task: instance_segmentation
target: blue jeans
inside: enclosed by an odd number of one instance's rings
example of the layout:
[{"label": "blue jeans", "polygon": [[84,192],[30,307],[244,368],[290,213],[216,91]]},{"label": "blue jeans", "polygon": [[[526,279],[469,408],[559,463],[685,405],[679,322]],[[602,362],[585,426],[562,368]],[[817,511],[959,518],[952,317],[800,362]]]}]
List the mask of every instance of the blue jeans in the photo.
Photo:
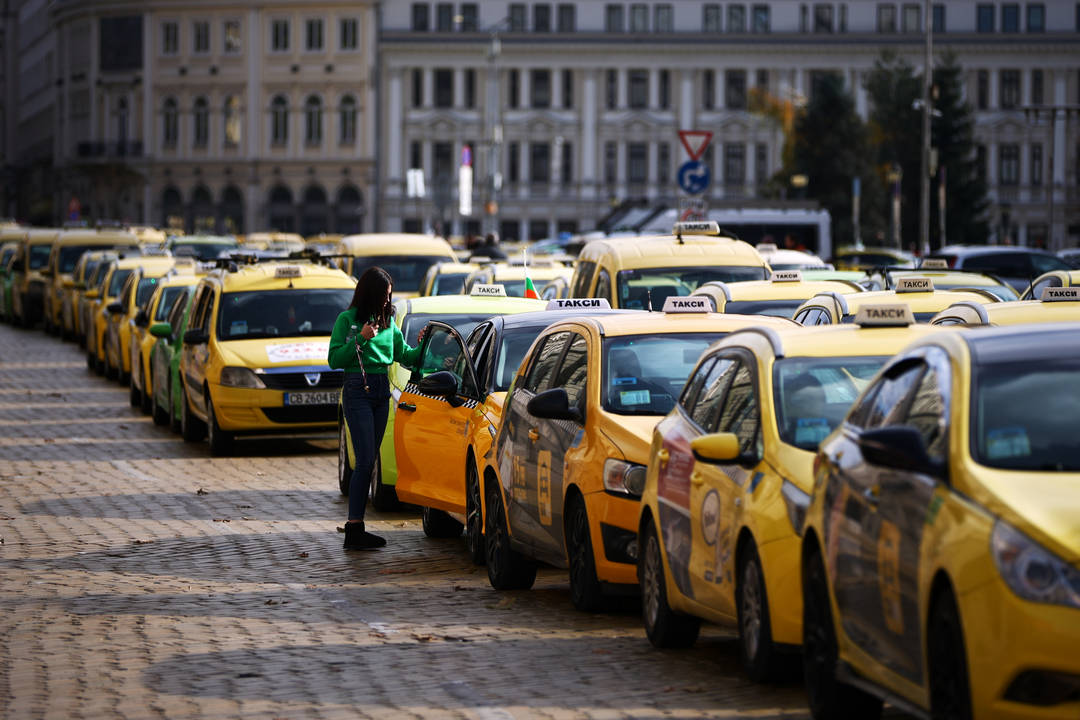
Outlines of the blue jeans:
[{"label": "blue jeans", "polygon": [[343,391],[343,410],[353,445],[355,463],[349,486],[349,520],[363,520],[368,499],[371,475],[381,444],[386,427],[391,396],[388,375],[367,373],[367,382],[370,392],[364,390],[364,377],[358,373],[346,373]]}]

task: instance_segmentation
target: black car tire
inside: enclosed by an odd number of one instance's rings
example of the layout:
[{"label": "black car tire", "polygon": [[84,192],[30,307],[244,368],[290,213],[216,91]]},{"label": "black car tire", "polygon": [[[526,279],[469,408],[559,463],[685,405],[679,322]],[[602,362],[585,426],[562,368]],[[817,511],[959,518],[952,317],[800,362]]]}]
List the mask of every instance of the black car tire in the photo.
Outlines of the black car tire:
[{"label": "black car tire", "polygon": [[659,539],[654,523],[649,519],[641,532],[642,540],[638,560],[638,574],[642,600],[642,615],[648,639],[656,648],[689,648],[696,642],[700,629],[701,619],[673,611],[669,605],[666,593],[666,583]]},{"label": "black car tire", "polygon": [[197,442],[202,440],[206,431],[204,423],[192,414],[185,389],[181,385],[181,413],[180,430],[182,437],[185,442]]},{"label": "black car tire", "polygon": [[590,528],[584,499],[579,495],[574,495],[567,510],[565,537],[568,558],[571,599],[577,609],[591,612],[599,610],[603,607],[604,599],[603,589],[597,577]]},{"label": "black car tire", "polygon": [[493,588],[497,590],[517,590],[530,589],[535,581],[537,567],[535,562],[511,548],[505,509],[497,484],[493,481],[487,483],[485,556],[488,578]]},{"label": "black car tire", "polygon": [[369,499],[373,507],[380,512],[391,512],[401,508],[396,493],[396,487],[382,483],[381,458],[377,449],[371,475]]},{"label": "black car tire", "polygon": [[219,425],[209,392],[208,392],[205,396],[205,403],[208,421],[207,426],[207,433],[211,454],[215,456],[227,455],[232,451],[236,433],[222,430]]},{"label": "black car tire", "polygon": [[163,407],[158,403],[156,393],[151,397],[152,407],[152,416],[154,424],[160,426],[165,426],[169,424],[170,418],[170,413],[167,407]]},{"label": "black car tire", "polygon": [[753,540],[749,540],[739,556],[736,591],[736,605],[739,637],[740,655],[743,666],[751,680],[760,683],[766,682],[776,677],[779,672],[778,652],[772,641],[769,604],[760,557]]},{"label": "black car tire", "polygon": [[474,461],[468,460],[466,467],[465,478],[466,482],[466,543],[470,558],[475,565],[483,565],[485,561],[484,535],[483,531],[482,492],[476,467]]},{"label": "black car tire", "polygon": [[430,538],[453,538],[460,537],[464,526],[445,512],[434,508],[422,507],[422,527],[426,536]]},{"label": "black car tire", "polygon": [[135,383],[133,372],[129,380],[129,402],[132,407],[141,407],[141,394]]},{"label": "black car tire", "polygon": [[339,424],[338,453],[338,463],[339,489],[341,496],[349,497],[349,488],[351,480],[352,470],[348,460],[347,435],[345,425],[342,420]]},{"label": "black car tire", "polygon": [[968,670],[962,626],[955,598],[950,590],[945,590],[936,597],[930,611],[927,630],[927,651],[931,717],[935,720],[971,720],[973,714]]}]

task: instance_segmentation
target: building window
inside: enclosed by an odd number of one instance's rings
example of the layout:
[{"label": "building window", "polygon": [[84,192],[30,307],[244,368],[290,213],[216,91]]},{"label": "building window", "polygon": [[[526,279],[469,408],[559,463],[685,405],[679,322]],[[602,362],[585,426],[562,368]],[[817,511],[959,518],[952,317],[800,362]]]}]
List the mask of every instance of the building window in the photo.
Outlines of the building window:
[{"label": "building window", "polygon": [[1027,18],[1027,32],[1045,32],[1045,6],[1041,3],[1033,3],[1026,6]]},{"label": "building window", "polygon": [[799,9],[799,28],[800,32],[805,33],[809,31],[809,14],[807,4],[800,4]]},{"label": "building window", "polygon": [[669,4],[659,4],[654,9],[654,32],[667,33],[673,32],[673,7]]},{"label": "building window", "polygon": [[646,143],[642,143],[633,142],[627,144],[627,171],[629,183],[633,184],[642,185],[646,183],[648,179],[648,147]]},{"label": "building window", "polygon": [[764,143],[757,143],[755,146],[755,181],[760,186],[765,184],[769,180],[768,157],[768,146]]},{"label": "building window", "polygon": [[746,32],[746,15],[745,6],[740,4],[733,4],[728,6],[727,21],[727,31],[730,33],[742,33]]},{"label": "building window", "polygon": [[430,28],[430,6],[426,3],[412,3],[412,31],[427,32]]},{"label": "building window", "polygon": [[548,4],[535,4],[533,8],[533,32],[551,32],[552,28],[551,6]]},{"label": "building window", "polygon": [[192,50],[194,54],[205,54],[209,52],[210,48],[210,26],[208,21],[197,21],[192,23]]},{"label": "building window", "polygon": [[516,142],[509,143],[508,158],[508,166],[507,170],[508,182],[517,184],[520,180],[520,145]]},{"label": "building window", "polygon": [[991,33],[995,31],[994,12],[994,6],[989,4],[979,4],[976,9],[977,17],[976,27],[978,32],[983,33]]},{"label": "building window", "polygon": [[413,140],[410,144],[410,160],[409,169],[423,169],[422,152],[422,143]]},{"label": "building window", "polygon": [[466,32],[474,32],[478,30],[478,7],[476,3],[463,3],[461,6],[461,31]]},{"label": "building window", "polygon": [[355,99],[352,95],[347,95],[340,101],[339,114],[339,123],[340,133],[339,140],[341,145],[350,145],[354,144],[356,139],[357,119],[357,104]]},{"label": "building window", "polygon": [[453,30],[453,22],[454,18],[453,5],[449,3],[438,3],[436,6],[436,30],[440,32],[449,32]]},{"label": "building window", "polygon": [[573,147],[572,143],[564,141],[561,145],[561,160],[560,164],[561,182],[564,186],[573,183]]},{"label": "building window", "polygon": [[769,89],[769,69],[760,68],[755,72],[756,78],[755,83],[756,87],[760,89],[760,91],[768,93]]},{"label": "building window", "polygon": [[877,29],[879,33],[895,33],[897,28],[896,15],[896,6],[891,4],[885,4],[877,6]]},{"label": "building window", "polygon": [[306,51],[319,51],[323,50],[324,44],[323,32],[324,28],[322,19],[308,19],[306,22]]},{"label": "building window", "polygon": [[618,33],[623,32],[625,28],[624,13],[623,5],[609,4],[605,6],[605,31]]},{"label": "building window", "polygon": [[976,173],[979,180],[983,182],[987,181],[987,169],[988,167],[987,152],[985,145],[980,144],[976,146]]},{"label": "building window", "polygon": [[288,143],[288,102],[284,97],[279,95],[274,98],[271,105],[271,140],[272,144],[280,146]]},{"label": "building window", "polygon": [[449,185],[454,174],[454,168],[453,147],[452,143],[446,142],[434,142],[432,149],[432,156],[433,162],[432,175],[436,186],[444,186]]},{"label": "building window", "polygon": [[747,106],[747,74],[745,70],[727,70],[725,73],[725,105],[728,109],[737,110],[745,110]]},{"label": "building window", "polygon": [[999,184],[1005,186],[1015,186],[1019,184],[1019,146],[1016,144],[1002,144],[999,149],[1000,154],[999,161]]},{"label": "building window", "polygon": [[574,82],[573,70],[565,69],[562,72],[562,105],[564,109],[569,109],[573,108]]},{"label": "building window", "polygon": [[920,6],[906,3],[903,7],[902,22],[902,31],[906,33],[916,33],[921,31],[920,12]]},{"label": "building window", "polygon": [[612,141],[606,141],[604,147],[604,180],[607,185],[614,185],[616,181],[617,169],[617,162],[616,158],[617,148],[617,144]]},{"label": "building window", "polygon": [[512,32],[524,32],[526,28],[526,6],[523,4],[511,4],[509,10],[509,30]]},{"label": "building window", "polygon": [[608,69],[605,76],[606,78],[605,85],[606,105],[607,109],[615,109],[617,106],[617,75],[618,71],[613,69]]},{"label": "building window", "polygon": [[209,104],[205,98],[201,97],[195,100],[193,108],[193,145],[197,148],[203,148],[207,147],[209,140]]},{"label": "building window", "polygon": [[717,4],[706,4],[703,8],[703,28],[705,32],[720,32],[722,28],[721,25],[721,7]]},{"label": "building window", "polygon": [[943,4],[934,4],[932,7],[932,31],[935,33],[942,33],[946,32],[946,6]]},{"label": "building window", "polygon": [[339,45],[341,50],[346,51],[353,51],[358,49],[358,20],[355,18],[342,18],[339,23]]},{"label": "building window", "polygon": [[236,20],[224,21],[223,28],[223,49],[226,54],[235,54],[241,52],[242,48],[241,27],[240,21]]},{"label": "building window", "polygon": [[308,97],[305,103],[305,141],[307,145],[312,146],[321,145],[323,133],[323,106],[320,98],[314,95]]},{"label": "building window", "polygon": [[1002,5],[1001,10],[1001,28],[1002,32],[1012,33],[1019,32],[1020,28],[1020,16],[1019,5],[1014,3],[1007,3]]},{"label": "building window", "polygon": [[530,103],[532,108],[550,108],[552,91],[551,84],[551,71],[546,69],[535,69],[530,71],[530,78],[531,94]]},{"label": "building window", "polygon": [[508,107],[512,109],[518,108],[520,104],[520,82],[519,71],[516,69],[511,69],[508,73]]},{"label": "building window", "polygon": [[534,184],[546,184],[550,182],[551,178],[550,172],[551,158],[551,146],[547,143],[530,143],[530,181]]},{"label": "building window", "polygon": [[1010,70],[1001,70],[1000,75],[1000,107],[1003,109],[1012,109],[1018,107],[1021,101],[1020,78],[1020,71],[1014,69]]},{"label": "building window", "polygon": [[162,134],[163,146],[174,149],[178,141],[178,106],[177,101],[173,98],[168,98],[164,101],[162,117],[163,121]]},{"label": "building window", "polygon": [[704,109],[711,110],[715,108],[715,98],[716,94],[715,81],[715,74],[713,70],[708,69],[703,72],[702,91],[702,105]]},{"label": "building window", "polygon": [[843,33],[847,33],[847,5],[844,4],[839,5],[838,26],[838,32]]},{"label": "building window", "polygon": [[738,143],[728,143],[724,145],[724,181],[725,185],[744,185],[746,178],[745,145]]},{"label": "building window", "polygon": [[557,10],[557,28],[560,33],[576,32],[576,9],[574,5],[570,4],[559,4]]},{"label": "building window", "polygon": [[649,31],[648,22],[648,6],[644,4],[630,4],[629,27],[631,33],[643,33]]},{"label": "building window", "polygon": [[234,148],[239,146],[241,136],[242,124],[240,114],[240,98],[235,95],[231,95],[226,98],[224,105],[224,142],[226,147]]},{"label": "building window", "polygon": [[657,181],[659,185],[663,186],[671,183],[671,148],[670,143],[660,142],[657,148]]},{"label": "building window", "polygon": [[272,27],[271,50],[275,52],[287,52],[290,47],[290,24],[288,20],[284,19],[272,20]]},{"label": "building window", "polygon": [[464,103],[466,108],[475,108],[476,102],[476,71],[472,68],[464,70]]},{"label": "building window", "polygon": [[178,53],[179,43],[179,28],[178,23],[172,21],[162,22],[162,55],[174,55]]},{"label": "building window", "polygon": [[1035,69],[1032,71],[1031,104],[1041,106],[1044,102],[1044,75],[1042,69]]},{"label": "building window", "polygon": [[976,97],[978,110],[987,110],[989,106],[989,72],[986,70],[977,70],[977,88]]},{"label": "building window", "polygon": [[649,91],[648,80],[648,70],[642,69],[632,69],[628,71],[628,104],[630,108],[637,109],[644,109],[648,107],[648,95]]},{"label": "building window", "polygon": [[752,32],[761,34],[771,32],[770,9],[768,5],[754,5],[752,8]]},{"label": "building window", "polygon": [[814,6],[814,25],[813,29],[815,33],[832,33],[834,28],[833,23],[833,9],[832,5],[818,4]]},{"label": "building window", "polygon": [[1030,182],[1032,186],[1041,186],[1043,173],[1043,148],[1042,144],[1033,144],[1031,147],[1031,178]]},{"label": "building window", "polygon": [[664,69],[659,71],[658,78],[659,85],[658,90],[658,100],[660,109],[669,110],[671,105],[670,74],[669,70]]},{"label": "building window", "polygon": [[454,97],[454,80],[453,69],[434,69],[434,103],[436,108],[449,108],[453,107]]}]

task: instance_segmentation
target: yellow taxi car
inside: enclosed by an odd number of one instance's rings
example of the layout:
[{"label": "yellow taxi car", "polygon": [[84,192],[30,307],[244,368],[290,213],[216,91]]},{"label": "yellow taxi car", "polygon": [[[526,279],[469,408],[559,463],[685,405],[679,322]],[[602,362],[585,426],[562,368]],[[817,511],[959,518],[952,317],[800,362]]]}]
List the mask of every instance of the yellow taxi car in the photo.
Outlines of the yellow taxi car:
[{"label": "yellow taxi car", "polygon": [[175,265],[175,259],[166,255],[139,255],[117,260],[112,280],[117,280],[122,277],[120,288],[114,299],[103,304],[104,331],[102,336],[101,352],[104,357],[104,373],[107,378],[117,380],[122,384],[128,384],[130,368],[131,325],[127,322],[151,296],[159,279],[169,272]]},{"label": "yellow taxi car", "polygon": [[933,325],[1010,325],[1019,324],[1073,322],[1080,321],[1080,287],[1066,287],[1048,286],[1042,288],[1040,300],[1027,300],[986,306],[972,302],[958,302],[936,314],[929,322]]},{"label": "yellow taxi car", "polygon": [[82,348],[86,348],[90,334],[89,329],[93,327],[93,318],[96,307],[97,299],[104,290],[104,282],[111,268],[112,262],[119,257],[114,251],[90,251],[83,256],[96,266],[84,272],[85,281],[81,286],[77,286],[72,301],[75,318],[76,338]]},{"label": "yellow taxi car", "polygon": [[1020,300],[1032,300],[1041,298],[1045,287],[1069,287],[1080,285],[1080,270],[1057,270],[1045,273],[1036,278],[1021,296]]},{"label": "yellow taxi car", "polygon": [[850,246],[838,248],[835,252],[832,261],[837,270],[871,270],[884,267],[895,268],[915,268],[915,260],[913,255],[895,248],[883,247],[861,247]]},{"label": "yellow taxi car", "polygon": [[548,281],[539,287],[538,291],[541,299],[545,300],[560,299],[567,299],[570,286],[570,278],[560,276]]},{"label": "yellow taxi car", "polygon": [[440,295],[456,295],[465,293],[465,281],[469,274],[481,266],[473,263],[440,261],[429,267],[420,284],[417,295],[421,297]]},{"label": "yellow taxi car", "polygon": [[243,236],[240,246],[241,250],[247,249],[271,252],[289,253],[303,251],[306,245],[302,236],[296,233],[284,232],[256,232]]},{"label": "yellow taxi car", "polygon": [[12,239],[4,239],[8,236],[4,230],[0,229],[0,319],[7,321],[10,314],[10,303],[9,299],[11,287],[10,275],[12,271],[10,267],[19,252],[19,243]]},{"label": "yellow taxi car", "polygon": [[208,436],[211,453],[218,455],[229,452],[237,435],[321,432],[334,429],[338,396],[343,383],[343,372],[331,370],[326,361],[331,332],[338,315],[350,304],[356,281],[335,268],[303,260],[272,260],[260,262],[249,261],[218,260],[218,267],[200,280],[193,296],[188,327],[182,338],[179,366],[181,402],[181,432],[185,441],[194,442]]},{"label": "yellow taxi car", "polygon": [[946,260],[942,258],[927,258],[921,262],[916,270],[902,270],[888,269],[884,271],[869,271],[868,280],[877,285],[878,289],[895,289],[898,279],[904,277],[927,277],[931,279],[936,289],[947,290],[978,288],[988,290],[996,295],[1003,301],[1013,301],[1018,299],[1018,294],[1007,282],[993,275],[980,272],[956,270],[950,269]]},{"label": "yellow taxi car", "polygon": [[534,583],[537,560],[569,569],[571,598],[576,608],[587,610],[601,608],[606,592],[636,592],[637,528],[651,432],[658,421],[671,410],[689,374],[707,345],[730,332],[751,326],[790,327],[792,322],[783,318],[714,314],[705,298],[669,297],[662,313],[641,313],[568,319],[552,324],[537,338],[520,367],[508,392],[494,446],[483,467],[486,566],[490,583],[496,589],[527,588]]},{"label": "yellow taxi car", "polygon": [[654,310],[662,307],[669,296],[687,296],[707,281],[730,282],[765,279],[770,275],[767,264],[750,244],[721,235],[721,230],[715,221],[691,223],[677,223],[671,236],[593,240],[586,244],[580,253],[570,285],[570,297],[598,297],[607,299],[613,308]]},{"label": "yellow taxi car", "polygon": [[535,291],[548,282],[557,278],[569,279],[573,273],[571,269],[559,263],[543,262],[536,264],[531,263],[526,267],[520,263],[499,262],[482,265],[467,276],[464,283],[466,294],[477,284],[499,284],[504,286],[508,295],[518,297],[525,297],[526,278],[531,278]]},{"label": "yellow taxi car", "polygon": [[813,483],[813,459],[819,442],[840,422],[850,405],[886,360],[913,340],[942,330],[914,323],[909,307],[895,305],[863,305],[854,324],[816,328],[794,327],[779,330],[756,328],[734,332],[709,348],[696,366],[673,410],[654,429],[638,529],[639,553],[638,564],[644,622],[649,640],[659,648],[693,645],[702,619],[737,627],[742,662],[750,678],[759,682],[775,676],[785,650],[802,644],[802,611],[798,576],[800,534]]},{"label": "yellow taxi car", "polygon": [[44,300],[44,323],[46,332],[54,334],[65,334],[70,327],[64,326],[64,313],[65,301],[70,308],[70,301],[66,296],[74,291],[74,271],[84,252],[95,250],[112,250],[126,253],[139,252],[140,240],[135,234],[121,230],[80,228],[61,230],[52,246],[47,266],[43,273],[49,281]]},{"label": "yellow taxi car", "polygon": [[768,280],[747,281],[732,283],[713,281],[702,284],[691,295],[709,297],[714,312],[759,315],[768,315],[791,318],[800,305],[810,298],[821,293],[832,292],[842,295],[864,292],[864,288],[856,282],[843,280],[827,281],[805,281],[800,270],[774,270]]},{"label": "yellow taxi car", "polygon": [[935,288],[932,280],[922,276],[898,278],[895,290],[882,290],[846,295],[826,293],[810,298],[796,310],[793,319],[802,325],[811,326],[853,322],[859,308],[865,305],[898,302],[908,305],[914,315],[916,322],[924,323],[930,321],[936,313],[957,302],[967,301],[986,305],[1002,302],[996,294],[982,288],[970,288],[963,290],[940,290]]},{"label": "yellow taxi car", "polygon": [[174,267],[155,281],[153,295],[126,319],[130,329],[129,388],[131,406],[140,408],[144,414],[151,414],[153,407],[153,398],[151,354],[158,338],[150,334],[148,329],[151,325],[166,321],[173,304],[180,297],[193,290],[200,277],[196,272],[196,264],[183,262],[178,258]]},{"label": "yellow taxi car", "polygon": [[395,298],[402,297],[417,297],[421,282],[430,267],[438,262],[453,263],[458,261],[450,244],[441,238],[427,235],[402,233],[371,233],[344,236],[338,246],[336,253],[345,257],[342,270],[358,279],[368,267],[377,266],[388,272],[393,280]]},{"label": "yellow taxi car", "polygon": [[83,341],[83,318],[79,309],[84,293],[100,266],[115,258],[116,254],[110,250],[89,250],[82,254],[72,272],[71,280],[64,283],[61,306],[61,333],[66,337],[76,339],[81,345]]},{"label": "yellow taxi car", "polygon": [[[398,399],[393,435],[397,466],[397,498],[423,507],[423,530],[430,537],[457,537],[465,527],[470,556],[477,565],[484,562],[482,499],[479,469],[492,444],[502,413],[506,392],[526,352],[543,329],[560,318],[633,311],[612,311],[604,299],[551,301],[538,311],[532,299],[524,308],[535,311],[491,316],[465,335],[446,322],[431,322],[421,348],[419,366]],[[441,459],[437,464],[429,462],[433,456]],[[461,433],[446,430],[461,427]]]},{"label": "yellow taxi car", "polygon": [[1080,718],[1080,493],[1080,464],[1074,423],[1080,403],[1080,324],[961,329],[920,339],[889,361],[851,408],[839,427],[821,443],[815,462],[815,480],[801,547],[805,679],[813,717],[874,717],[883,700],[924,716],[966,718]]},{"label": "yellow taxi car", "polygon": [[27,328],[32,327],[44,318],[44,305],[49,283],[46,274],[53,244],[61,230],[48,228],[30,228],[20,242],[21,246],[20,256],[15,259],[12,278],[12,306],[15,322]]},{"label": "yellow taxi car", "polygon": [[[395,318],[408,345],[416,346],[421,329],[433,321],[445,324],[464,336],[469,334],[478,324],[492,317],[536,311],[546,307],[541,301],[507,296],[502,286],[476,286],[470,296],[432,296],[400,299],[395,302]],[[396,421],[399,411],[404,414],[409,411],[399,407],[412,373],[395,362],[388,371],[391,393],[391,407],[378,457],[373,468],[369,493],[372,504],[378,510],[384,511],[397,509],[398,455],[395,447]],[[348,494],[355,458],[350,432],[339,403],[338,416],[339,442],[338,465],[339,490],[344,495]]]}]

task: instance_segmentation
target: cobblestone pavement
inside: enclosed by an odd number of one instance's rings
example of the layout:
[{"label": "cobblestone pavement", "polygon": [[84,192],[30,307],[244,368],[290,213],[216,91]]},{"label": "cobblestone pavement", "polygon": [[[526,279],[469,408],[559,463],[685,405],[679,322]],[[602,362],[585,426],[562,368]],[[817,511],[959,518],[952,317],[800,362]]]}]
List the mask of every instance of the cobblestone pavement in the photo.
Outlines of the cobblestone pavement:
[{"label": "cobblestone pavement", "polygon": [[776,686],[755,686],[740,672],[735,645],[729,633],[710,628],[690,651],[660,652],[648,645],[635,606],[592,616],[572,609],[565,572],[543,569],[532,592],[495,593],[483,569],[470,566],[462,542],[426,539],[415,513],[369,514],[369,526],[389,539],[384,551],[345,554],[341,548],[345,504],[336,489],[334,439],[240,441],[232,458],[211,458],[204,443],[189,445],[129,407],[126,389],[89,373],[78,348],[40,333],[0,327],[0,718],[265,718],[460,717],[493,720],[515,718],[806,717],[805,701],[798,678]]}]

